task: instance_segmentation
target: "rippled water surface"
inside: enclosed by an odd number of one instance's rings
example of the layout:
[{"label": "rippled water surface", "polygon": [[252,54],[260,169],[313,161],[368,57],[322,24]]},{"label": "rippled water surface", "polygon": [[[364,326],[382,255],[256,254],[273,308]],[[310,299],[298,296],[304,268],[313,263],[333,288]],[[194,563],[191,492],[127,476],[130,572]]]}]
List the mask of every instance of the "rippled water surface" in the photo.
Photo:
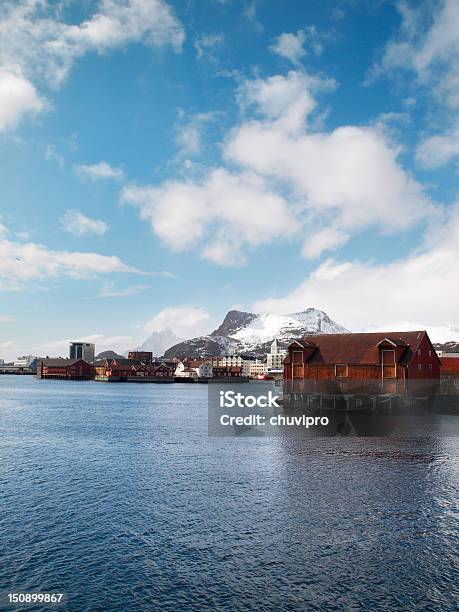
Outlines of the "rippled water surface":
[{"label": "rippled water surface", "polygon": [[459,544],[459,439],[434,437],[417,440],[324,438],[320,439],[207,438],[207,388],[203,385],[150,385],[41,381],[28,377],[0,376],[0,547],[1,561],[0,592],[65,591],[68,610],[314,610],[343,609],[388,610],[457,610],[459,587],[458,558]]}]

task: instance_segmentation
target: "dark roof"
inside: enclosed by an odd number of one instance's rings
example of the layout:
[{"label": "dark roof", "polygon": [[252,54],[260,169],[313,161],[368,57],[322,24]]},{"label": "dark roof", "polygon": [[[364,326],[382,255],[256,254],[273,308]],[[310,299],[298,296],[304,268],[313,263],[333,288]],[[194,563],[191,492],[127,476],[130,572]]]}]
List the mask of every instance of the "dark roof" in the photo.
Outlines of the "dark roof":
[{"label": "dark roof", "polygon": [[[46,358],[48,359],[43,359],[41,360],[45,366],[56,366],[63,367],[70,366],[76,363],[85,360],[79,359],[54,358]],[[85,362],[83,363],[87,363],[89,362]]]},{"label": "dark roof", "polygon": [[380,364],[380,349],[379,344],[385,340],[391,341],[395,345],[405,349],[401,362],[407,362],[416,350],[424,336],[425,331],[410,331],[408,332],[389,332],[326,334],[304,337],[300,340],[306,348],[315,346],[319,348],[313,352],[308,362],[312,363],[345,364]]},{"label": "dark roof", "polygon": [[[306,338],[300,338],[295,340],[290,344],[288,348],[292,347],[294,345],[299,345],[303,348],[317,348],[318,344],[314,341],[310,340]],[[323,336],[318,336],[321,337]]]}]

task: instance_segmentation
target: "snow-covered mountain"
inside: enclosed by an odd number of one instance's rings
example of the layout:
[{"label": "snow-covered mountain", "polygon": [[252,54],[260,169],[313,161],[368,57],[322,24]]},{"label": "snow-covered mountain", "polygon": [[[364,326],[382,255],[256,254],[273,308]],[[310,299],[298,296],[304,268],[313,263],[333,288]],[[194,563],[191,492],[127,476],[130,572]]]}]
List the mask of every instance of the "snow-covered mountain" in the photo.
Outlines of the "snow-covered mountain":
[{"label": "snow-covered mountain", "polygon": [[256,316],[246,325],[242,326],[231,334],[231,337],[237,340],[249,351],[254,346],[271,342],[275,338],[281,342],[287,343],[294,339],[307,334],[340,333],[348,331],[343,327],[329,318],[325,312],[312,308],[310,308],[302,312],[283,315],[269,314],[263,314]]},{"label": "snow-covered mountain", "polygon": [[239,353],[245,353],[255,355],[261,355],[267,352],[270,343],[275,339],[286,345],[294,339],[302,336],[323,333],[342,333],[348,331],[343,327],[330,319],[325,312],[312,308],[302,312],[285,315],[265,314],[256,314],[233,310],[228,312],[220,326],[209,335],[187,340],[170,347],[165,353],[167,358],[185,356],[205,358],[214,355],[221,355]]},{"label": "snow-covered mountain", "polygon": [[146,351],[152,351],[154,356],[162,356],[168,348],[181,342],[183,339],[179,338],[172,330],[168,329],[153,332],[140,346],[133,350]]}]

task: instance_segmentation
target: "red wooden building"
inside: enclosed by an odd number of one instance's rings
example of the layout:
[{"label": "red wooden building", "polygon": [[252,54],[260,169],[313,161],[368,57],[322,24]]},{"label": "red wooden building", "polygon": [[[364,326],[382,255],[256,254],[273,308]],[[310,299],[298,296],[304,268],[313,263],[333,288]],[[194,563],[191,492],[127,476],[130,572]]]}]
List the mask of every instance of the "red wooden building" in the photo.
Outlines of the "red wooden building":
[{"label": "red wooden building", "polygon": [[37,366],[37,378],[46,379],[80,380],[90,380],[93,376],[93,366],[84,360],[80,359],[48,358],[40,361]]},{"label": "red wooden building", "polygon": [[240,378],[243,376],[242,371],[242,367],[236,366],[213,366],[213,378]]},{"label": "red wooden building", "polygon": [[409,332],[388,332],[327,334],[304,337],[293,342],[288,348],[288,354],[284,361],[284,380],[306,379],[321,380],[352,380],[369,379],[373,380],[384,379],[402,380],[423,379],[440,379],[440,362],[426,331],[411,331]]},{"label": "red wooden building", "polygon": [[440,358],[441,360],[440,373],[442,378],[448,378],[459,379],[459,353],[455,354],[442,355]]}]

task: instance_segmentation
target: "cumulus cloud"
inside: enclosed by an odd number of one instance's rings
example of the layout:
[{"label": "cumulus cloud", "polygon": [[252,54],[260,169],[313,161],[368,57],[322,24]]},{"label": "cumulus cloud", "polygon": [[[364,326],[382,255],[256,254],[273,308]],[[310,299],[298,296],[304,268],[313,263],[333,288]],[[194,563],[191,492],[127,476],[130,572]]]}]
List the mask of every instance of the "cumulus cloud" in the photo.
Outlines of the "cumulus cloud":
[{"label": "cumulus cloud", "polygon": [[108,226],[104,221],[89,218],[78,210],[68,209],[60,219],[61,227],[67,232],[75,236],[80,237],[90,234],[104,235],[108,230]]},{"label": "cumulus cloud", "polygon": [[[268,243],[275,238],[282,238],[295,232],[297,225],[294,218],[289,211],[287,203],[282,197],[271,192],[263,179],[252,173],[232,174],[222,168],[211,171],[203,181],[167,182],[158,187],[125,186],[122,195],[122,200],[139,207],[141,217],[149,222],[154,232],[170,247],[176,250],[199,248],[203,257],[220,264],[229,265],[237,265],[245,259],[242,250],[244,245],[255,246]],[[231,241],[233,247],[230,258],[222,258],[221,249],[209,248],[223,234],[225,242]]]},{"label": "cumulus cloud", "polygon": [[108,256],[90,252],[74,252],[50,249],[43,245],[29,242],[15,242],[2,238],[0,242],[0,290],[8,290],[13,291],[22,289],[27,282],[47,278],[55,279],[63,277],[69,277],[77,279],[88,278],[100,275],[119,272],[140,273],[137,269],[125,264],[116,256]]},{"label": "cumulus cloud", "polygon": [[313,90],[321,85],[302,73],[292,71],[286,77],[278,76],[264,80],[260,79],[247,83],[241,92],[260,114],[259,118],[246,121],[232,131],[225,144],[224,152],[227,160],[236,163],[244,169],[286,184],[297,198],[297,211],[302,210],[308,224],[321,232],[311,236],[303,251],[308,256],[318,255],[325,249],[333,249],[341,245],[351,233],[370,227],[390,232],[403,230],[412,227],[433,212],[433,207],[421,186],[403,168],[398,160],[399,151],[377,126],[343,126],[329,132],[313,132],[307,129],[307,119],[316,106]]},{"label": "cumulus cloud", "polygon": [[198,307],[187,305],[173,306],[165,308],[152,317],[145,325],[145,330],[150,333],[157,332],[168,329],[174,332],[178,337],[187,338],[198,336],[208,333],[211,325],[211,315],[205,310]]},{"label": "cumulus cloud", "polygon": [[305,45],[307,45],[316,56],[322,53],[323,47],[316,29],[313,25],[304,30],[300,29],[295,33],[283,33],[276,37],[270,48],[271,51],[288,60],[295,65],[299,65],[306,54]]},{"label": "cumulus cloud", "polygon": [[306,53],[304,48],[304,44],[306,40],[306,36],[304,30],[298,30],[298,33],[283,33],[276,38],[270,49],[275,53],[286,59],[290,60],[294,64],[299,64]]},{"label": "cumulus cloud", "polygon": [[304,239],[302,254],[309,258],[319,257],[326,250],[336,250],[355,234],[368,229],[389,233],[406,231],[427,220],[437,211],[419,183],[405,170],[399,160],[399,148],[379,124],[367,126],[344,126],[328,131],[313,129],[318,95],[335,87],[334,81],[310,75],[301,70],[292,70],[286,74],[246,80],[239,84],[237,93],[242,119],[226,136],[222,146],[224,166],[202,171],[200,180],[192,178],[165,182],[157,186],[125,186],[121,199],[138,207],[141,217],[150,223],[154,233],[175,250],[197,249],[201,256],[220,265],[241,265],[245,263],[247,250],[277,240]]},{"label": "cumulus cloud", "polygon": [[0,131],[14,127],[24,114],[34,114],[43,110],[46,105],[44,100],[40,97],[35,88],[30,82],[19,74],[15,74],[5,69],[0,67]]},{"label": "cumulus cloud", "polygon": [[280,298],[270,298],[256,302],[252,308],[258,312],[274,312],[281,313],[298,311],[312,305],[325,311],[336,320],[349,329],[356,331],[381,328],[398,327],[411,320],[421,322],[423,326],[438,326],[459,321],[459,205],[455,205],[442,224],[429,233],[421,248],[407,257],[388,263],[377,264],[371,261],[339,261],[328,259],[314,270],[300,285],[289,294]]},{"label": "cumulus cloud", "polygon": [[16,124],[24,114],[43,110],[45,103],[35,87],[47,85],[56,88],[62,84],[76,60],[91,51],[102,53],[121,47],[133,42],[140,42],[153,47],[171,46],[176,51],[180,51],[185,37],[183,27],[164,0],[100,0],[96,11],[82,23],[67,23],[62,19],[66,6],[65,1],[35,0],[5,0],[0,8],[0,130]]},{"label": "cumulus cloud", "polygon": [[124,180],[124,172],[122,168],[112,166],[104,161],[98,163],[90,165],[83,164],[75,166],[75,170],[80,177],[84,179],[97,180],[103,179]]},{"label": "cumulus cloud", "polygon": [[428,136],[420,143],[417,153],[417,158],[424,167],[437,167],[444,164],[459,154],[459,3],[455,0],[445,0],[441,3],[420,3],[414,6],[400,1],[397,6],[402,18],[401,26],[397,36],[388,43],[381,61],[372,71],[372,78],[381,74],[402,70],[411,70],[416,76],[418,85],[427,87],[440,108],[447,108],[448,126],[443,133]]}]

